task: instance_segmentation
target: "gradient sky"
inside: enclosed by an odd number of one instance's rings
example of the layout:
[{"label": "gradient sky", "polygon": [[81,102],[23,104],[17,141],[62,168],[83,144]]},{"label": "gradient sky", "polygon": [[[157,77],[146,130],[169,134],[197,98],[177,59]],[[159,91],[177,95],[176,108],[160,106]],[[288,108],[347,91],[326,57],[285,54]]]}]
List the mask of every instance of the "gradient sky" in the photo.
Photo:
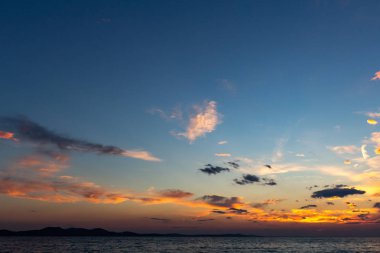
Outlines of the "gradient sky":
[{"label": "gradient sky", "polygon": [[377,123],[380,119],[380,32],[380,1],[205,1],[2,1],[0,11],[0,118],[0,229],[20,230],[50,226],[75,227],[101,227],[115,231],[201,233],[239,233],[271,235],[380,235],[380,129]]}]

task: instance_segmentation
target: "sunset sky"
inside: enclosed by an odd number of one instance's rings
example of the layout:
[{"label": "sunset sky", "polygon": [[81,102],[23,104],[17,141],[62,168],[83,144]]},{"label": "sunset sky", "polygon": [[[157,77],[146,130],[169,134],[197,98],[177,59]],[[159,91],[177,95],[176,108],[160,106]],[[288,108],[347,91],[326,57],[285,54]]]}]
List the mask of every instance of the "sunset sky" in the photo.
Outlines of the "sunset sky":
[{"label": "sunset sky", "polygon": [[247,1],[200,0],[130,1],[8,1],[0,3],[0,229],[20,230],[41,228],[47,226],[102,228],[117,231],[172,233],[238,233],[268,235],[380,235],[380,1],[363,0],[317,1]]}]

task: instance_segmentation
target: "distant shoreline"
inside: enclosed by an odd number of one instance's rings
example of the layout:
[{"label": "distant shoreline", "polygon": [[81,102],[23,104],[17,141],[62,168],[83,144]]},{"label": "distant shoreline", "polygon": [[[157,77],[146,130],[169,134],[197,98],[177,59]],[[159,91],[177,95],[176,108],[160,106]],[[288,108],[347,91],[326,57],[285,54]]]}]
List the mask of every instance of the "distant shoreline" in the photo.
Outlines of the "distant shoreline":
[{"label": "distant shoreline", "polygon": [[91,229],[79,228],[72,228],[64,229],[60,227],[48,227],[38,230],[15,231],[5,230],[0,230],[0,237],[23,236],[54,236],[61,237],[66,236],[77,237],[84,236],[88,236],[121,237],[263,237],[256,235],[234,234],[190,234],[170,233],[166,234],[154,233],[136,233],[128,231],[120,232],[114,232],[110,231],[100,228]]}]

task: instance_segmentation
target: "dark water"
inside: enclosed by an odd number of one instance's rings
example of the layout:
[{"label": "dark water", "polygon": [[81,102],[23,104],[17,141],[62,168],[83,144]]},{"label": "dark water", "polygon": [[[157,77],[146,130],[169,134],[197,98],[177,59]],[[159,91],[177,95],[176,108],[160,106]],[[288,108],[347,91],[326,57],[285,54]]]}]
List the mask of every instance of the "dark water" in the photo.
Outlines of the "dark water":
[{"label": "dark water", "polygon": [[216,238],[202,237],[204,238],[190,237],[183,238],[165,237],[59,237],[0,237],[0,252],[52,252],[56,253],[61,252],[163,252],[178,252],[182,253],[193,252],[286,252],[380,252],[380,237],[376,238],[291,238],[287,237],[267,238],[226,238],[220,237]]}]

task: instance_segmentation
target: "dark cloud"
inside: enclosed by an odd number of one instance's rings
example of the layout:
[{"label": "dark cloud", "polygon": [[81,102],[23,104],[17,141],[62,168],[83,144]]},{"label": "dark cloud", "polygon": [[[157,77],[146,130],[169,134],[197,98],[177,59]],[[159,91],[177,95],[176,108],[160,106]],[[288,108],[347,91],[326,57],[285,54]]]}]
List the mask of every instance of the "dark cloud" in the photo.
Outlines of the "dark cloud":
[{"label": "dark cloud", "polygon": [[234,182],[237,184],[242,185],[251,184],[255,183],[260,182],[260,178],[257,176],[250,174],[246,174],[242,176],[242,179],[234,179]]},{"label": "dark cloud", "polygon": [[316,205],[308,205],[300,207],[300,209],[306,209],[315,208],[318,206]]},{"label": "dark cloud", "polygon": [[216,220],[211,218],[209,219],[202,219],[196,220],[199,222],[206,222]]},{"label": "dark cloud", "polygon": [[273,179],[265,178],[261,178],[255,175],[249,174],[244,174],[241,179],[234,179],[234,181],[236,184],[243,185],[256,183],[260,183],[263,185],[270,185],[272,186],[277,184]]},{"label": "dark cloud", "polygon": [[201,200],[211,205],[216,206],[222,207],[226,207],[230,208],[235,206],[237,204],[241,204],[241,202],[239,198],[237,197],[230,197],[230,198],[222,196],[214,195],[205,195],[201,197],[197,200]]},{"label": "dark cloud", "polygon": [[312,185],[314,186],[306,187],[306,189],[311,190],[314,188],[318,188],[318,185]]},{"label": "dark cloud", "polygon": [[361,194],[365,194],[365,191],[355,189],[354,187],[350,188],[336,187],[334,188],[326,189],[314,192],[313,193],[311,196],[313,198],[327,198],[338,197],[342,198],[349,195]]},{"label": "dark cloud", "polygon": [[379,208],[380,210],[380,202],[376,202],[378,203],[375,203],[373,207],[375,208]]},{"label": "dark cloud", "polygon": [[239,160],[235,160],[237,161],[231,161],[226,163],[236,169],[237,169],[241,166],[238,164]]},{"label": "dark cloud", "polygon": [[249,213],[248,210],[236,208],[230,208],[228,209],[230,213],[239,214],[247,214]]},{"label": "dark cloud", "polygon": [[272,169],[272,166],[268,164],[264,165],[264,166],[270,169]]},{"label": "dark cloud", "polygon": [[275,179],[266,178],[262,178],[262,180],[264,183],[262,184],[267,185],[273,186],[278,184],[273,180]]},{"label": "dark cloud", "polygon": [[61,150],[66,150],[82,152],[90,152],[94,153],[124,156],[132,157],[145,160],[159,161],[159,159],[150,155],[147,151],[128,151],[115,146],[106,145],[94,143],[83,140],[75,139],[58,134],[32,121],[25,117],[19,117],[4,117],[0,118],[0,125],[10,129],[16,133],[18,138],[43,145],[54,145]]},{"label": "dark cloud", "polygon": [[157,221],[165,222],[169,222],[170,220],[171,219],[162,218],[150,217],[149,219]]},{"label": "dark cloud", "polygon": [[214,166],[210,164],[208,164],[204,166],[206,167],[204,168],[199,169],[200,171],[209,175],[213,174],[215,174],[213,175],[218,174],[224,171],[230,171],[230,169],[228,168],[221,167],[217,166]]},{"label": "dark cloud", "polygon": [[221,210],[213,209],[215,210],[212,210],[213,213],[222,214],[226,214],[226,212]]},{"label": "dark cloud", "polygon": [[187,198],[193,196],[193,193],[187,192],[177,189],[166,189],[168,190],[163,190],[159,192],[159,195],[164,197],[173,198]]},{"label": "dark cloud", "polygon": [[332,202],[326,202],[327,205],[334,205],[334,203]]}]

